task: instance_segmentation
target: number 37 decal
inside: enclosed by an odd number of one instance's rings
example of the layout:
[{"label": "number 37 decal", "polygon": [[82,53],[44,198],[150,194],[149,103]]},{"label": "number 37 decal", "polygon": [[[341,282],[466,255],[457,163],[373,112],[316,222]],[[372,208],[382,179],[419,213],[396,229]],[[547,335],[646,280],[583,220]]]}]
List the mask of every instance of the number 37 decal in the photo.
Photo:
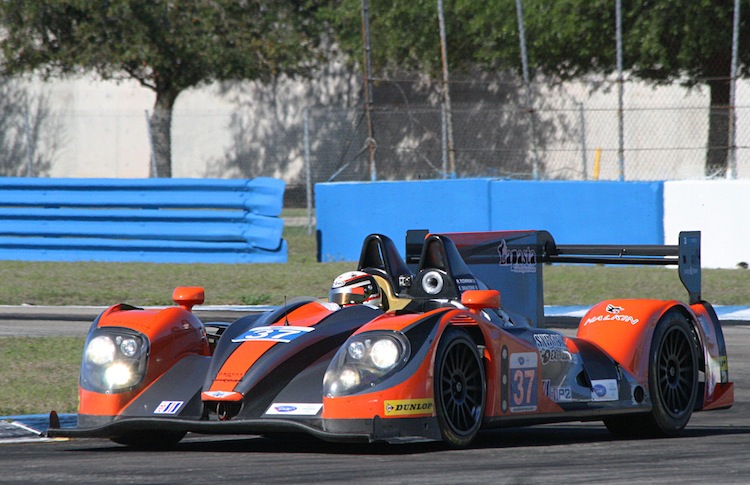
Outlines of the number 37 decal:
[{"label": "number 37 decal", "polygon": [[538,388],[537,369],[537,354],[533,352],[511,354],[509,369],[511,412],[530,412],[537,410],[537,392]]},{"label": "number 37 decal", "polygon": [[314,327],[279,326],[267,326],[263,327],[256,327],[235,338],[231,342],[260,341],[270,341],[274,342],[287,343],[298,337],[314,330]]}]

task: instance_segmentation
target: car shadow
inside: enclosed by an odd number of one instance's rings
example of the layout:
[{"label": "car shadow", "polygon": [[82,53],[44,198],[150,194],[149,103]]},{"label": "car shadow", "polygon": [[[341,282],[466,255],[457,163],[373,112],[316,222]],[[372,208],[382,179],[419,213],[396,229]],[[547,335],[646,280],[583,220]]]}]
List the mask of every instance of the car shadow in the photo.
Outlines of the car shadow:
[{"label": "car shadow", "polygon": [[[396,444],[378,443],[342,443],[328,442],[306,435],[273,436],[205,435],[189,434],[183,441],[171,448],[161,451],[176,452],[251,453],[319,454],[338,455],[401,455],[439,453],[454,449],[442,442],[427,442]],[[541,425],[529,427],[492,430],[480,433],[468,449],[515,449],[539,447],[627,441],[643,441],[643,438],[622,438],[614,436],[600,423],[576,423],[561,425]],[[672,438],[661,438],[669,441],[713,436],[750,434],[750,426],[700,426],[687,427],[679,436]],[[135,452],[144,451],[111,443],[106,445],[86,448],[87,451],[110,452]]]}]

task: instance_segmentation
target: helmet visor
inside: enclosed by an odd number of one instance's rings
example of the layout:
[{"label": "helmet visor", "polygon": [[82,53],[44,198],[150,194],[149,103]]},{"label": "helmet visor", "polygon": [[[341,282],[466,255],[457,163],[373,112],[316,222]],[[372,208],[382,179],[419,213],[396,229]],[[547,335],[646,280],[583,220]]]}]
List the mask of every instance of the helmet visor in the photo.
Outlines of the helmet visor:
[{"label": "helmet visor", "polygon": [[364,287],[342,287],[340,288],[332,288],[329,294],[329,301],[338,305],[343,306],[362,303],[367,299],[369,295],[367,295]]}]

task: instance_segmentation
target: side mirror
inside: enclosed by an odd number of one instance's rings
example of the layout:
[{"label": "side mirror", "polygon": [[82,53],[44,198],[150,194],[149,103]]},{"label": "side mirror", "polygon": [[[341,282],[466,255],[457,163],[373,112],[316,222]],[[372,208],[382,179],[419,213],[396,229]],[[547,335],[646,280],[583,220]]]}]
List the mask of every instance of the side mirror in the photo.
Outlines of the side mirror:
[{"label": "side mirror", "polygon": [[193,306],[202,304],[205,298],[204,289],[203,287],[181,287],[183,286],[174,289],[172,296],[173,301],[178,304],[184,309],[191,312]]},{"label": "side mirror", "polygon": [[478,312],[485,308],[499,308],[501,305],[501,296],[499,291],[495,290],[467,290],[462,293],[461,299],[461,303],[474,312]]}]

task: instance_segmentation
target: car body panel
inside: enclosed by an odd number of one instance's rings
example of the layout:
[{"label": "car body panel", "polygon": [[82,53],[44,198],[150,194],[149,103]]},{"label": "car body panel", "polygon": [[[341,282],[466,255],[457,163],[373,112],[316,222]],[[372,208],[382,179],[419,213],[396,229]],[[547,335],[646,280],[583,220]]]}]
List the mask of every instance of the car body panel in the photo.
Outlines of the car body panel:
[{"label": "car body panel", "polygon": [[[694,257],[700,234],[686,232],[679,247],[632,247],[623,252],[636,254],[633,264],[677,264],[686,277],[690,303],[649,299],[611,299],[593,306],[581,320],[576,337],[543,328],[542,265],[557,262],[598,263],[613,252],[616,264],[622,264],[623,251],[607,246],[561,247],[544,231],[514,231],[434,235],[421,231],[422,245],[416,244],[414,233],[407,237],[407,258],[402,260],[390,238],[375,234],[365,240],[357,269],[375,275],[386,298],[385,310],[362,305],[341,308],[314,298],[297,298],[269,312],[246,315],[229,324],[219,324],[212,335],[190,310],[204,300],[201,287],[178,287],[172,295],[178,306],[154,311],[121,304],[106,309],[92,324],[82,362],[78,428],[50,428],[49,436],[117,438],[143,432],[250,433],[304,432],[327,440],[404,442],[443,439],[445,435],[439,407],[437,364],[441,342],[459,334],[472,342],[481,361],[483,380],[482,428],[582,420],[650,413],[653,405],[649,387],[649,353],[656,327],[665,315],[679,312],[689,323],[700,358],[701,384],[696,410],[722,409],[733,404],[733,384],[729,381],[726,348],[718,319],[710,304],[701,300]],[[117,363],[130,369],[122,376],[109,370]]]}]

